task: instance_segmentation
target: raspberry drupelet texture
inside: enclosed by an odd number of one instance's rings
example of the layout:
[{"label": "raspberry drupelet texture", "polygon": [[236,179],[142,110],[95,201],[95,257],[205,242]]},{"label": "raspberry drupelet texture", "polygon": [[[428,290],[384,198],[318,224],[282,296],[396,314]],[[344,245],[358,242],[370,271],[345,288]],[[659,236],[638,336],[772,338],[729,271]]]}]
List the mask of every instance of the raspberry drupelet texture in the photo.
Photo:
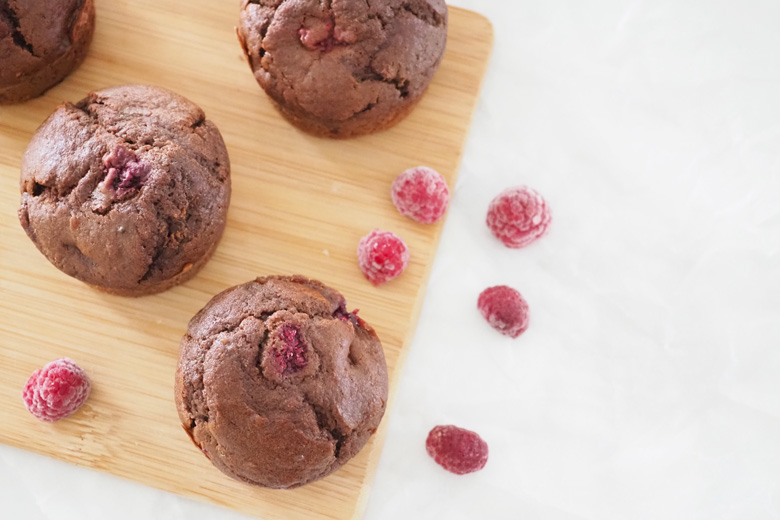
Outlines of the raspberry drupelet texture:
[{"label": "raspberry drupelet texture", "polygon": [[478,301],[478,309],[491,326],[502,334],[515,338],[527,330],[529,323],[529,305],[518,291],[508,286],[496,286],[484,290],[480,295]]},{"label": "raspberry drupelet texture", "polygon": [[42,421],[53,422],[68,416],[78,410],[86,400],[90,392],[91,384],[85,372],[71,360],[67,358],[62,358],[51,362],[31,375],[23,390],[23,400],[26,407],[31,414]]},{"label": "raspberry drupelet texture", "polygon": [[305,368],[308,362],[306,355],[308,349],[307,345],[303,342],[300,336],[300,330],[297,326],[290,324],[286,324],[281,327],[279,334],[282,343],[281,347],[275,350],[275,357],[279,367],[283,375],[287,375],[298,372]]},{"label": "raspberry drupelet texture", "polygon": [[103,163],[106,170],[106,176],[102,186],[104,190],[111,192],[115,195],[117,199],[122,199],[135,193],[143,184],[146,180],[150,171],[150,167],[139,160],[135,153],[121,145],[115,147],[113,151],[103,157]]},{"label": "raspberry drupelet texture", "polygon": [[437,426],[430,431],[426,441],[426,450],[434,461],[450,472],[461,475],[481,470],[486,465],[488,458],[488,445],[477,433],[451,425]]},{"label": "raspberry drupelet texture", "polygon": [[487,224],[493,234],[503,242],[508,248],[521,248],[527,246],[545,234],[551,220],[551,212],[546,203],[545,199],[536,191],[526,186],[507,188],[502,192],[490,203],[487,216]]},{"label": "raspberry drupelet texture", "polygon": [[408,248],[404,241],[394,233],[375,229],[360,240],[357,251],[359,267],[368,280],[375,286],[382,284],[399,276],[407,267],[410,257]]},{"label": "raspberry drupelet texture", "polygon": [[406,170],[397,177],[391,186],[391,196],[394,204],[400,213],[419,222],[428,224],[437,222],[446,212],[450,199],[450,192],[443,176],[431,168],[421,166]]}]

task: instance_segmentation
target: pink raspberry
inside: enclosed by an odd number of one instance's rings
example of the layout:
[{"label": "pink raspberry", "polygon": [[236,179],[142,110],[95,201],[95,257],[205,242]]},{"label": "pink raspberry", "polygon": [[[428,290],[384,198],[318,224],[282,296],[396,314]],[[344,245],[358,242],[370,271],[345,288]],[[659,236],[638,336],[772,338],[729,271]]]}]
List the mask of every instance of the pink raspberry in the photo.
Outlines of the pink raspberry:
[{"label": "pink raspberry", "polygon": [[281,372],[285,375],[298,372],[306,367],[308,363],[306,354],[308,349],[307,345],[302,340],[300,334],[300,330],[296,325],[288,324],[284,324],[280,329],[279,334],[282,344],[276,349],[274,353],[276,360]]},{"label": "pink raspberry", "polygon": [[150,166],[139,159],[135,153],[122,145],[118,145],[108,154],[104,155],[103,162],[106,172],[106,176],[102,184],[104,190],[115,194],[119,200],[133,194],[144,184],[150,172]]},{"label": "pink raspberry", "polygon": [[446,470],[459,475],[475,472],[484,468],[488,459],[488,445],[477,433],[450,425],[445,426],[437,426],[430,431],[426,441],[426,448],[429,455]]},{"label": "pink raspberry", "polygon": [[516,290],[507,286],[496,286],[483,290],[478,299],[478,308],[490,325],[502,334],[515,338],[521,334],[528,328],[529,320],[529,306],[520,293]]},{"label": "pink raspberry", "polygon": [[409,251],[403,240],[393,233],[376,229],[360,240],[357,251],[359,267],[369,281],[376,286],[398,277],[407,267],[410,257]]},{"label": "pink raspberry", "polygon": [[525,186],[507,188],[490,203],[487,216],[487,224],[493,234],[503,242],[508,248],[522,248],[532,243],[546,232],[551,220],[551,213],[543,197],[537,191]]},{"label": "pink raspberry", "polygon": [[397,177],[391,187],[391,196],[394,204],[400,213],[419,222],[429,224],[438,221],[446,212],[450,199],[450,193],[443,176],[431,168],[421,166],[406,170]]},{"label": "pink raspberry", "polygon": [[53,422],[70,415],[79,409],[88,397],[91,386],[88,378],[84,371],[71,360],[67,358],[62,358],[51,362],[42,369],[35,370],[27,382],[23,391],[23,400],[28,411],[37,418],[46,422]]},{"label": "pink raspberry", "polygon": [[335,25],[335,21],[332,19],[324,20],[320,19],[308,20],[305,25],[300,28],[298,32],[301,43],[310,50],[328,52],[341,45],[348,45],[356,42],[357,36],[354,32]]}]

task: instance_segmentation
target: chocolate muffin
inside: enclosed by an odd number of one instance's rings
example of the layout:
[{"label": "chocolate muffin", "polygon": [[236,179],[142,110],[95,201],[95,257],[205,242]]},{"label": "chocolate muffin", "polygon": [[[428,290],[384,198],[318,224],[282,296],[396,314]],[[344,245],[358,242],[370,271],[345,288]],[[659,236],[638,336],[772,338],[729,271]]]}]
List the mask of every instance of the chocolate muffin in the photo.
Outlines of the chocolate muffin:
[{"label": "chocolate muffin", "polygon": [[42,253],[57,267],[66,273],[102,290],[120,295],[137,296],[159,292],[190,279],[210,258],[224,230],[230,195],[230,166],[227,152],[219,131],[198,106],[181,96],[160,88],[148,86],[124,86],[92,93],[76,104],[64,103],[46,120],[33,137],[23,157],[21,172],[21,205],[19,217],[24,230]]},{"label": "chocolate muffin", "polygon": [[0,81],[0,104],[9,104],[24,101],[38,96],[61,81],[83,62],[93,36],[95,14],[93,0],[0,0]]},{"label": "chocolate muffin", "polygon": [[242,0],[238,36],[256,79],[286,117],[299,128],[316,135],[341,138],[371,133],[388,128],[402,119],[423,95],[440,63],[445,49],[447,30],[447,7],[443,0]]},{"label": "chocolate muffin", "polygon": [[228,289],[215,297],[190,321],[187,333],[182,340],[175,386],[175,396],[179,415],[185,431],[216,467],[231,477],[250,484],[272,488],[294,488],[327,476],[356,455],[376,430],[385,411],[388,392],[388,376],[383,350],[374,330],[354,313],[348,313],[343,295],[319,282],[299,276],[288,277],[270,276]]}]

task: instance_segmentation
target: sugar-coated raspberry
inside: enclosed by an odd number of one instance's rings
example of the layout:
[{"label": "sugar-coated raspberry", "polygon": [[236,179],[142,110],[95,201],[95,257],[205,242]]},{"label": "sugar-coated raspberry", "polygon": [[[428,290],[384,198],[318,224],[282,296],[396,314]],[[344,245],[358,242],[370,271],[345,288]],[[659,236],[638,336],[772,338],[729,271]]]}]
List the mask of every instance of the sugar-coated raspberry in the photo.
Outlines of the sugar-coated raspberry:
[{"label": "sugar-coated raspberry", "polygon": [[400,213],[419,222],[429,224],[438,221],[446,212],[450,199],[450,193],[445,180],[442,175],[430,168],[421,166],[406,170],[397,177],[391,187],[391,196],[394,204]]},{"label": "sugar-coated raspberry", "polygon": [[529,305],[518,291],[508,286],[496,286],[483,290],[478,299],[478,309],[491,326],[502,334],[515,338],[522,334],[529,326]]},{"label": "sugar-coated raspberry", "polygon": [[490,203],[487,216],[487,224],[494,235],[510,248],[522,248],[532,243],[546,232],[551,220],[551,212],[542,196],[536,191],[526,186],[507,188]]},{"label": "sugar-coated raspberry", "polygon": [[376,286],[398,277],[407,267],[410,257],[408,248],[403,240],[393,233],[376,229],[360,240],[357,251],[359,267],[368,280]]},{"label": "sugar-coated raspberry", "polygon": [[37,418],[46,422],[53,422],[72,414],[79,409],[86,400],[90,392],[91,385],[86,373],[70,359],[62,358],[51,362],[31,375],[23,390],[23,400],[28,411]]},{"label": "sugar-coated raspberry", "polygon": [[484,468],[488,459],[488,445],[477,433],[451,425],[437,426],[430,431],[426,441],[426,448],[429,455],[446,470],[459,475],[475,472]]}]

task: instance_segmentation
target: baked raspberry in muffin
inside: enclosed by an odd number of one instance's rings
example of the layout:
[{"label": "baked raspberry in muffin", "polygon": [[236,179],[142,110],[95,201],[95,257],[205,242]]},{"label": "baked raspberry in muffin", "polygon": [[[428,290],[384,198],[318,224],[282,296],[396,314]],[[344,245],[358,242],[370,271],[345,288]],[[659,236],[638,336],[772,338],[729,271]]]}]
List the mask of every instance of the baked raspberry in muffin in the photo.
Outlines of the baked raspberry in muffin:
[{"label": "baked raspberry in muffin", "polygon": [[253,485],[274,488],[294,488],[324,477],[338,469],[358,453],[378,427],[385,410],[388,393],[388,375],[382,346],[374,330],[354,313],[348,313],[343,295],[319,282],[299,276],[286,277],[270,276],[231,288],[214,297],[191,321],[181,344],[175,387],[175,398],[182,425],[193,441],[219,470],[232,477]]},{"label": "baked raspberry in muffin", "polygon": [[242,0],[238,36],[256,79],[287,119],[303,130],[321,136],[341,138],[371,133],[390,127],[402,119],[423,96],[443,57],[447,34],[447,8],[444,0],[348,0],[322,2],[318,0]]},{"label": "baked raspberry in muffin", "polygon": [[22,161],[20,222],[31,240],[54,265],[67,274],[105,291],[121,295],[138,296],[162,291],[192,278],[211,256],[224,230],[230,195],[230,166],[226,148],[217,128],[194,103],[175,93],[156,87],[133,85],[94,92],[78,103],[61,105],[38,130],[30,142]]}]

